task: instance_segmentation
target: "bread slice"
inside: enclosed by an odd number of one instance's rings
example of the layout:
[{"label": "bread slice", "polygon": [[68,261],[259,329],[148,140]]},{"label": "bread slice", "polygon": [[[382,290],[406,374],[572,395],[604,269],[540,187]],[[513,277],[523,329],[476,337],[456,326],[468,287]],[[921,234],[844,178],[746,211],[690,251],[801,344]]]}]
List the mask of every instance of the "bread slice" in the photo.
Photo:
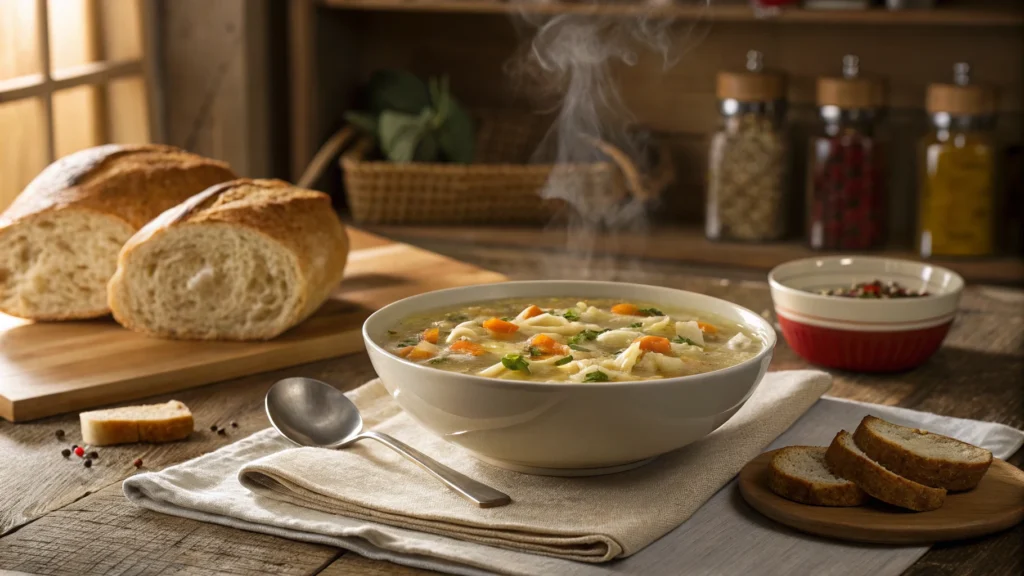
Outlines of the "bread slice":
[{"label": "bread slice", "polygon": [[826,461],[831,471],[838,476],[853,481],[870,496],[893,505],[917,511],[927,511],[936,509],[942,506],[946,495],[946,489],[928,487],[893,473],[869,457],[857,447],[851,434],[842,429],[836,436],[826,451]]},{"label": "bread slice", "polygon": [[242,179],[214,186],[159,216],[130,239],[119,256],[118,268],[108,287],[109,304],[116,320],[129,329],[160,337],[188,339],[256,340],[273,338],[311,315],[329,296],[342,278],[348,250],[348,238],[327,194],[301,189],[282,181]]},{"label": "bread slice", "polygon": [[124,407],[80,413],[80,419],[83,442],[88,445],[97,446],[139,442],[167,442],[187,438],[193,430],[193,418],[191,412],[182,402],[173,400],[163,404]]},{"label": "bread slice", "polygon": [[226,164],[198,156],[170,146],[146,145],[131,146],[105,145],[80,151],[60,159],[43,170],[0,216],[0,312],[35,320],[63,320],[99,317],[108,314],[106,285],[116,268],[118,253],[132,234],[157,215],[212,185],[235,177]]},{"label": "bread slice", "polygon": [[856,445],[869,457],[895,473],[926,486],[954,491],[968,490],[975,487],[987,471],[992,461],[992,452],[946,436],[894,424],[870,415],[864,418],[853,434]]},{"label": "bread slice", "polygon": [[825,461],[826,448],[817,446],[790,446],[777,451],[773,457],[768,470],[768,481],[770,489],[780,496],[801,503],[814,505],[844,507],[862,505],[868,497],[855,483],[832,474]]}]

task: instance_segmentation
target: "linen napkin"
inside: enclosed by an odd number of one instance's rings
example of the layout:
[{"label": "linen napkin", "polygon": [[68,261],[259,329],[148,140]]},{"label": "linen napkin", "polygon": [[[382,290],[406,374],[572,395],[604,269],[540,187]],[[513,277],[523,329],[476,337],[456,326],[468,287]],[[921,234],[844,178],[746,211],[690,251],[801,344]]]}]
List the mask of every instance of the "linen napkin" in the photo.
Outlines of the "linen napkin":
[{"label": "linen napkin", "polygon": [[482,510],[473,506],[391,450],[364,442],[355,449],[335,450],[300,448],[278,452],[242,467],[238,480],[255,494],[334,514],[486,544],[579,561],[603,562],[633,554],[685,521],[744,465],[809,409],[830,386],[831,378],[822,372],[777,373],[766,378],[739,412],[717,431],[700,441],[632,471],[590,478],[564,478],[519,474],[481,463],[467,452],[427,432],[397,405],[377,379],[352,392],[351,399],[359,406],[368,427],[414,443],[417,448],[452,467],[513,497],[512,505]]},{"label": "linen napkin", "polygon": [[[890,547],[854,544],[821,539],[793,532],[757,514],[743,503],[733,481],[717,493],[688,520],[631,557],[602,564],[586,563],[482,543],[461,535],[443,535],[386,524],[377,518],[363,519],[296,505],[272,490],[249,491],[237,481],[240,468],[261,466],[283,452],[298,449],[269,429],[209,454],[156,473],[139,474],[125,481],[124,490],[130,500],[151,510],[279,536],[345,548],[368,557],[457,574],[565,574],[583,576],[606,576],[616,574],[726,574],[750,572],[759,574],[830,573],[876,576],[897,575],[927,551],[927,547]],[[774,444],[827,444],[840,426],[852,429],[868,412],[896,422],[944,433],[992,449],[997,457],[1009,457],[1024,441],[1024,433],[1002,425],[942,417],[903,409],[824,398]],[[710,458],[713,462],[689,463],[695,475],[675,487],[681,494],[692,495],[707,479],[718,477],[714,471],[723,459],[717,437],[730,437],[743,444],[768,436],[741,464],[755,455],[776,434],[750,424],[749,412],[771,415],[773,402],[785,412],[801,413],[797,405],[809,394],[813,398],[828,385],[827,377],[815,372],[770,373],[746,406],[720,430],[692,446],[627,474],[637,476],[668,459],[686,466],[688,458]],[[429,437],[423,432],[409,437],[399,436],[441,460],[510,493],[515,501],[508,509],[523,503],[519,486],[532,476],[512,475],[514,481],[506,485],[480,473],[497,470],[475,462],[466,468],[421,444]],[[663,520],[648,522],[647,517],[689,516],[693,511],[673,494],[673,500],[644,499],[627,515],[648,533]],[[566,493],[554,499],[570,509],[562,513],[573,520],[571,533],[579,533],[575,505],[588,502],[587,488],[615,476],[570,480],[547,479],[570,486]],[[614,541],[625,554],[634,552],[644,539],[602,533],[583,547],[596,548]],[[379,413],[383,423],[402,415],[386,396],[375,395],[378,402],[392,407]],[[386,448],[369,445],[357,449],[363,458],[386,459]],[[435,482],[416,468],[410,468],[420,483]],[[602,526],[618,524],[609,513],[598,519]],[[339,482],[347,478],[348,469],[334,469]],[[555,541],[564,545],[565,534],[557,531]],[[471,506],[457,499],[449,508]],[[554,531],[546,527],[541,536],[549,539]],[[659,507],[683,510],[665,512]],[[731,451],[734,441],[723,446]]]}]

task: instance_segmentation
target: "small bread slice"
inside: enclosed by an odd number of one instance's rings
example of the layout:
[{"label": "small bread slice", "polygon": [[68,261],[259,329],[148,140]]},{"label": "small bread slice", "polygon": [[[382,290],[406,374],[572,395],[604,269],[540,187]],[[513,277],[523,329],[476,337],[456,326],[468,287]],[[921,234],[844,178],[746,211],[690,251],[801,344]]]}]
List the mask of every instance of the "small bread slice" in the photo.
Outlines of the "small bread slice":
[{"label": "small bread slice", "polygon": [[768,470],[768,483],[771,490],[784,498],[805,504],[842,507],[857,506],[864,503],[867,496],[855,483],[832,474],[825,461],[826,448],[818,446],[790,446],[777,451],[773,457]]},{"label": "small bread slice", "polygon": [[949,437],[917,429],[897,425],[870,415],[864,418],[853,435],[856,445],[869,457],[895,473],[926,486],[954,491],[968,490],[975,487],[987,471],[992,461],[992,452]]},{"label": "small bread slice", "polygon": [[82,437],[85,444],[95,446],[140,442],[167,442],[187,438],[193,430],[193,417],[187,406],[180,401],[172,400],[163,404],[124,407],[80,413]]},{"label": "small bread slice", "polygon": [[945,502],[946,489],[928,487],[893,473],[869,457],[857,447],[851,434],[842,429],[836,436],[826,451],[826,461],[831,471],[838,476],[853,481],[870,496],[893,505],[917,511],[927,511],[937,509]]}]

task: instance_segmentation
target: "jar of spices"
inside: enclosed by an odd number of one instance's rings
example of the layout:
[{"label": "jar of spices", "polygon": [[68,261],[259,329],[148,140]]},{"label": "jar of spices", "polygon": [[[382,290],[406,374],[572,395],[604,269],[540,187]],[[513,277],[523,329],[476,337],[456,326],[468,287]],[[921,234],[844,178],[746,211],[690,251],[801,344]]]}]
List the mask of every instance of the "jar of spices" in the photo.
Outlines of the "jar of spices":
[{"label": "jar of spices", "polygon": [[817,85],[817,99],[821,124],[820,132],[811,136],[808,160],[807,197],[807,228],[809,245],[815,249],[844,250],[859,250],[879,247],[885,240],[886,209],[885,178],[883,172],[883,150],[876,133],[876,124],[883,107],[883,88],[881,82],[860,76],[858,57],[848,54],[843,60],[843,76],[838,78],[819,78]]},{"label": "jar of spices", "polygon": [[761,52],[751,50],[747,55],[746,72],[721,72],[717,79],[717,93],[720,105],[720,127],[711,138],[707,184],[706,236],[715,240],[763,241],[780,239],[785,233],[786,196],[785,192],[787,152],[785,137],[781,128],[781,122],[784,112],[784,80],[781,74],[764,71]]},{"label": "jar of spices", "polygon": [[932,129],[920,142],[920,170],[918,223],[920,252],[922,256],[978,256],[992,253],[994,241],[994,208],[996,161],[996,146],[993,135],[995,104],[993,92],[988,88],[970,84],[970,66],[964,62],[954,65],[954,84],[931,84],[927,89],[926,108],[931,117]]}]

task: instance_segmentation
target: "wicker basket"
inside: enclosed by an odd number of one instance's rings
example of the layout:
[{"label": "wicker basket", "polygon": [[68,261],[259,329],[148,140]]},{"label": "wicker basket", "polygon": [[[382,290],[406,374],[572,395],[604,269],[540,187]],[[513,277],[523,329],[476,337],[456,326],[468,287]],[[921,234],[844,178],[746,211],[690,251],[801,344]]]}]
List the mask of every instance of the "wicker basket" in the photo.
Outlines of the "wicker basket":
[{"label": "wicker basket", "polygon": [[[612,206],[631,194],[647,198],[661,191],[651,190],[626,155],[606,143],[594,142],[611,160],[604,162],[571,165],[529,164],[529,158],[550,126],[550,119],[527,113],[501,112],[479,114],[475,164],[470,165],[437,163],[395,163],[369,158],[375,146],[368,138],[359,139],[341,158],[348,204],[355,222],[363,224],[502,224],[545,223],[551,221],[565,205],[561,200],[540,198],[540,191],[551,181],[563,189],[574,186],[586,191],[588,204],[595,207]],[[345,128],[335,136],[338,149],[356,134],[351,128]],[[666,182],[655,185],[663,188]]]}]

